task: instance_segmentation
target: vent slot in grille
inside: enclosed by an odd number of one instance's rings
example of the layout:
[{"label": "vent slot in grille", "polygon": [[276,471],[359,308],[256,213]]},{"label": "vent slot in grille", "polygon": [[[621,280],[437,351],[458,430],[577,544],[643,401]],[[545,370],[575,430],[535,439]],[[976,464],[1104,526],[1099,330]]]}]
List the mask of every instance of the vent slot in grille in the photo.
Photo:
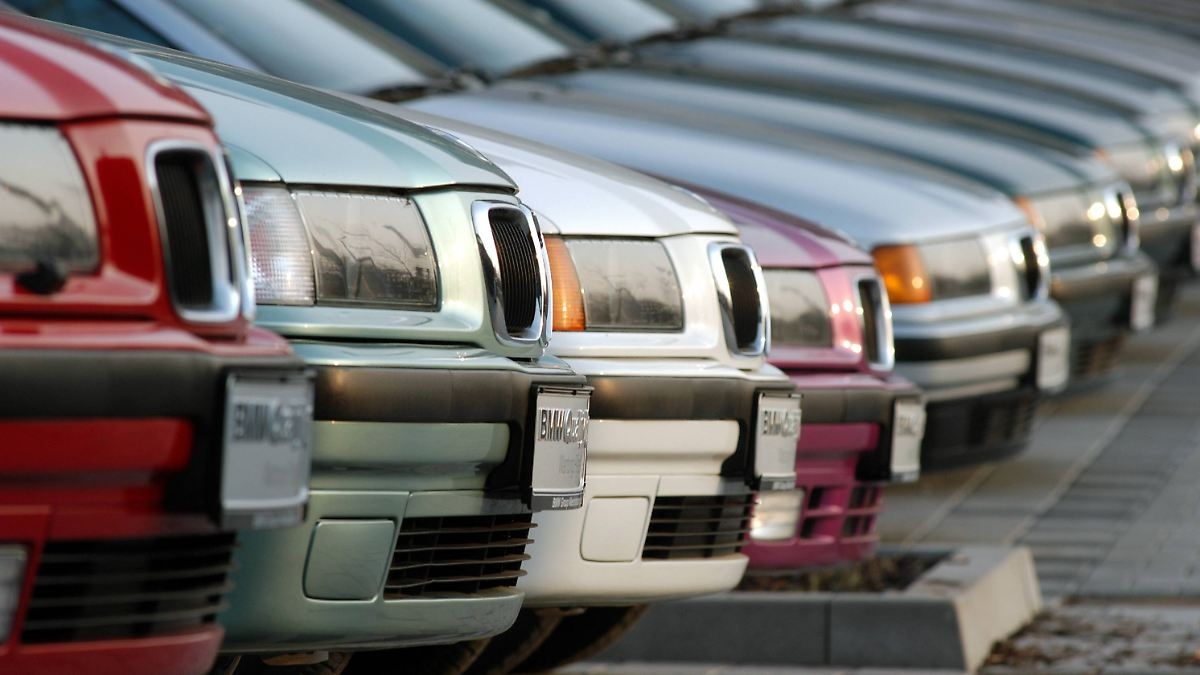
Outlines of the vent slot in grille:
[{"label": "vent slot in grille", "polygon": [[878,282],[873,280],[859,280],[858,288],[862,310],[863,347],[865,356],[869,363],[880,365],[884,364],[889,360],[885,356],[887,337],[884,331],[884,324],[882,290]]},{"label": "vent slot in grille", "polygon": [[525,574],[520,565],[530,557],[523,551],[530,544],[531,514],[516,515],[435,517],[406,519],[402,522],[384,593],[385,597],[390,599],[451,594],[472,594],[489,589],[515,586],[519,577]]},{"label": "vent slot in grille", "polygon": [[177,302],[183,307],[191,309],[206,309],[213,303],[214,297],[210,242],[201,190],[200,174],[204,171],[212,171],[205,156],[189,151],[171,151],[159,154],[155,162],[166,237],[171,287]]},{"label": "vent slot in grille", "polygon": [[488,214],[498,258],[500,283],[502,295],[501,302],[506,328],[511,335],[518,335],[532,327],[538,316],[539,302],[541,295],[540,271],[537,250],[531,238],[531,231],[524,214],[514,209],[494,209]]},{"label": "vent slot in grille", "polygon": [[712,244],[709,249],[710,257],[724,318],[726,341],[731,352],[755,356],[762,354],[767,350],[768,320],[764,299],[764,279],[749,249],[742,246],[727,244]]},{"label": "vent slot in grille", "polygon": [[114,540],[48,542],[43,551],[22,635],[23,643],[67,642],[144,637],[173,633],[212,623],[224,608],[223,597],[230,587],[227,577],[231,569],[234,540],[232,533],[202,536]]},{"label": "vent slot in grille", "polygon": [[235,215],[223,165],[218,166],[206,148],[185,143],[165,142],[152,148],[153,186],[160,234],[164,249],[166,280],[177,312],[185,321],[204,322],[227,322],[237,318],[245,291],[245,257],[240,233],[230,237],[230,217]]},{"label": "vent slot in grille", "polygon": [[673,559],[708,558],[736,553],[740,550],[749,533],[753,494],[724,496],[656,497],[642,554],[642,559]]},{"label": "vent slot in grille", "polygon": [[1030,299],[1038,297],[1041,293],[1043,281],[1041,268],[1038,261],[1038,256],[1033,237],[1020,237],[1019,244],[1024,260],[1022,280],[1024,284],[1025,297]]}]

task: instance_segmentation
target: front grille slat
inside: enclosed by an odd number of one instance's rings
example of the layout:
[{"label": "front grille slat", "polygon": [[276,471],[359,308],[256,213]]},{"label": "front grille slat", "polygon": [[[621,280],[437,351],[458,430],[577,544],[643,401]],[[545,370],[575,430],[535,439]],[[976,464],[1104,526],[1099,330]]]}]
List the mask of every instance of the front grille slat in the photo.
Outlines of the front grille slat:
[{"label": "front grille slat", "polygon": [[213,623],[217,614],[225,609],[223,598],[230,588],[228,576],[231,569],[234,540],[232,533],[194,536],[113,541],[51,542],[46,545],[38,569],[21,638],[24,643],[67,642],[161,635]]},{"label": "front grille slat", "polygon": [[524,574],[520,566],[529,558],[524,548],[533,541],[528,535],[533,525],[530,514],[512,515],[434,517],[405,519],[402,523],[384,591],[386,599],[474,594],[491,589],[515,586],[517,578]]},{"label": "front grille slat", "polygon": [[657,497],[655,501],[642,554],[643,559],[674,559],[707,558],[738,553],[749,534],[753,495],[722,496]]},{"label": "front grille slat", "polygon": [[211,305],[214,299],[210,248],[200,184],[198,179],[197,152],[170,152],[158,155],[155,167],[163,213],[171,285],[177,302],[186,308],[204,309]]},{"label": "front grille slat", "polygon": [[858,282],[858,290],[862,309],[863,347],[865,355],[870,364],[881,365],[885,363],[884,345],[885,337],[880,335],[883,322],[882,295],[883,291],[878,281],[865,279]]},{"label": "front grille slat", "polygon": [[729,288],[730,316],[737,349],[744,352],[754,352],[759,350],[759,342],[762,334],[764,318],[760,298],[761,293],[749,255],[743,249],[730,247],[722,251],[721,256]]},{"label": "front grille slat", "polygon": [[499,273],[505,324],[510,335],[518,335],[532,327],[537,317],[538,300],[541,295],[540,271],[537,250],[524,214],[514,209],[494,209],[488,213],[500,269]]}]

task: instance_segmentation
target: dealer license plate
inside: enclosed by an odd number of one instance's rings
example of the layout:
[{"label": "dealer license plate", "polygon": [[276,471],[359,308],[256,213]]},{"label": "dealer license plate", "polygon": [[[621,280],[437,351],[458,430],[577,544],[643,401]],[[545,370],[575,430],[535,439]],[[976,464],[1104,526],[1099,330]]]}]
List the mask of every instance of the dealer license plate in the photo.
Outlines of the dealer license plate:
[{"label": "dealer license plate", "polygon": [[311,375],[306,373],[243,373],[228,375],[226,386],[221,494],[222,526],[255,529],[291,526],[302,522],[307,501],[312,452],[312,426],[314,387]]},{"label": "dealer license plate", "polygon": [[754,463],[758,489],[762,491],[793,490],[796,482],[795,462],[796,451],[801,431],[801,398],[799,394],[776,392],[760,392],[758,397]]},{"label": "dealer license plate", "polygon": [[531,507],[535,510],[560,510],[575,509],[582,506],[585,483],[591,389],[576,389],[539,387],[536,394],[536,404],[533,428],[534,448]]},{"label": "dealer license plate", "polygon": [[1064,388],[1068,382],[1070,371],[1069,359],[1070,351],[1070,330],[1065,326],[1044,331],[1039,337],[1037,366],[1036,371],[1036,383],[1039,389],[1045,391],[1055,391]]},{"label": "dealer license plate", "polygon": [[1158,277],[1152,273],[1138,278],[1133,282],[1130,307],[1130,326],[1133,331],[1139,332],[1148,330],[1154,326],[1158,287]]},{"label": "dealer license plate", "polygon": [[895,401],[892,426],[891,467],[891,481],[896,482],[911,482],[917,480],[920,474],[920,452],[926,420],[926,412],[924,402],[919,399],[900,399]]}]

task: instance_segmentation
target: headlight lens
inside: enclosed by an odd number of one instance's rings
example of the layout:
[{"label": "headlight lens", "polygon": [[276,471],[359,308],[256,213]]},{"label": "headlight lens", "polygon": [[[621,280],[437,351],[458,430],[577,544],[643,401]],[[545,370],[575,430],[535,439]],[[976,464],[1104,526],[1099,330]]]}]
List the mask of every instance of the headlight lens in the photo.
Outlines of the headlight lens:
[{"label": "headlight lens", "polygon": [[1123,246],[1136,246],[1138,213],[1136,203],[1128,187],[1121,185],[1104,191],[1091,193],[1085,196],[1074,192],[1030,198],[1019,197],[1015,200],[1032,224],[1045,235],[1046,243],[1052,248],[1087,246],[1106,250]]},{"label": "headlight lens", "polygon": [[554,330],[559,331],[630,331],[675,332],[683,329],[683,309],[682,294],[677,275],[665,248],[657,241],[629,239],[565,239],[546,237],[554,294]]},{"label": "headlight lens", "polygon": [[829,301],[820,279],[814,273],[797,270],[766,269],[764,273],[771,310],[772,345],[777,346],[821,348],[833,347],[833,328],[829,313]]},{"label": "headlight lens", "polygon": [[435,259],[429,237],[417,207],[409,200],[393,196],[332,192],[292,192],[280,186],[242,186],[252,257],[252,267],[258,303],[284,305],[342,304],[386,305],[417,309],[436,309],[439,299]]},{"label": "headlight lens", "polygon": [[311,236],[316,273],[316,294],[320,304],[382,304],[429,310],[437,308],[439,296],[438,281],[433,248],[419,210],[410,200],[394,196],[329,192],[295,192],[294,197]]},{"label": "headlight lens", "polygon": [[257,302],[263,304],[312,305],[315,301],[315,285],[312,253],[304,226],[290,194],[286,189],[277,187],[244,187],[242,191],[246,220],[252,253],[251,264]]},{"label": "headlight lens", "polygon": [[751,537],[758,541],[777,541],[790,539],[795,533],[803,503],[804,491],[796,490],[794,491],[764,492],[756,495],[751,527]]},{"label": "headlight lens", "polygon": [[53,128],[28,125],[0,125],[0,146],[5,150],[0,156],[0,268],[14,271],[32,268],[38,261],[57,261],[73,272],[93,271],[99,264],[99,253],[97,227],[87,186],[74,155],[66,140]]},{"label": "headlight lens", "polygon": [[28,554],[25,546],[15,545],[0,546],[0,641],[4,641],[9,637],[21,595],[25,577],[26,565]]},{"label": "headlight lens", "polygon": [[873,251],[877,269],[883,279],[891,304],[910,304],[987,294],[991,294],[991,278],[986,256],[980,241],[974,238],[918,245],[880,246]]}]

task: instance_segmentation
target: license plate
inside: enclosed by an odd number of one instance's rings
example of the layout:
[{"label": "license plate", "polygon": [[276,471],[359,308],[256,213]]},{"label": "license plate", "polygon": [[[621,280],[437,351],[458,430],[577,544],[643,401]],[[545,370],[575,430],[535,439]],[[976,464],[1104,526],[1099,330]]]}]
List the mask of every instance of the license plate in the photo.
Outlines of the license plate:
[{"label": "license plate", "polygon": [[1192,269],[1200,273],[1200,221],[1193,225],[1191,236],[1191,249],[1190,253]]},{"label": "license plate", "polygon": [[1130,307],[1130,326],[1132,330],[1138,332],[1148,330],[1153,327],[1155,320],[1155,309],[1157,300],[1158,284],[1158,275],[1151,274],[1139,277],[1133,282]]},{"label": "license plate", "polygon": [[1044,331],[1039,337],[1036,382],[1039,389],[1045,391],[1053,391],[1061,389],[1067,384],[1070,372],[1069,360],[1070,350],[1070,332],[1067,326]]},{"label": "license plate", "polygon": [[576,509],[582,506],[585,483],[587,446],[591,390],[541,387],[537,390],[533,430],[534,448],[531,507],[535,510],[559,510]]},{"label": "license plate", "polygon": [[222,526],[229,528],[260,529],[291,526],[302,522],[307,501],[312,451],[312,424],[314,389],[312,378],[307,374],[255,374],[229,374],[226,385],[221,494]]},{"label": "license plate", "polygon": [[796,482],[795,462],[796,452],[801,430],[801,398],[799,394],[774,392],[760,392],[758,399],[754,463],[757,487],[760,491],[793,490]]},{"label": "license plate", "polygon": [[895,401],[892,422],[891,467],[891,481],[896,482],[911,482],[917,480],[920,474],[920,452],[926,420],[926,412],[924,402],[919,399],[900,399]]}]

